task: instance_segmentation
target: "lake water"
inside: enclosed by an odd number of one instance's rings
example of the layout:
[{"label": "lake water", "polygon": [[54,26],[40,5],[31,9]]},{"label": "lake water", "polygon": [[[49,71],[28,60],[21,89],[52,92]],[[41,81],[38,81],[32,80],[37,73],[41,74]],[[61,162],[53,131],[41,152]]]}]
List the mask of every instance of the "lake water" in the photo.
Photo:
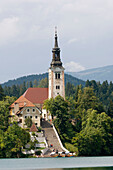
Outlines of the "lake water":
[{"label": "lake water", "polygon": [[113,157],[73,157],[75,158],[71,157],[73,158],[36,158],[18,159],[0,159],[0,170],[35,170],[44,169],[51,170],[49,169],[60,170],[113,170]]}]

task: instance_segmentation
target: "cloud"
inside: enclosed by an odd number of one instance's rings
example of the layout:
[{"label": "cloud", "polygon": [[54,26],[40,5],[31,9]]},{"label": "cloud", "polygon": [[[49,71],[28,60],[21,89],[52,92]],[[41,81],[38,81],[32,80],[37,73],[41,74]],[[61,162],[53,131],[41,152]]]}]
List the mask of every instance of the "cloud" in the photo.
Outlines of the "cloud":
[{"label": "cloud", "polygon": [[68,43],[69,44],[73,43],[78,41],[77,38],[73,38],[69,40]]},{"label": "cloud", "polygon": [[84,67],[78,63],[77,63],[73,61],[70,62],[65,64],[66,73],[67,72],[76,72],[85,70],[85,67]]},{"label": "cloud", "polygon": [[17,17],[11,17],[7,18],[4,18],[0,23],[0,44],[3,44],[8,42],[8,40],[10,40],[14,38],[18,35],[18,29],[17,25],[19,18]]}]

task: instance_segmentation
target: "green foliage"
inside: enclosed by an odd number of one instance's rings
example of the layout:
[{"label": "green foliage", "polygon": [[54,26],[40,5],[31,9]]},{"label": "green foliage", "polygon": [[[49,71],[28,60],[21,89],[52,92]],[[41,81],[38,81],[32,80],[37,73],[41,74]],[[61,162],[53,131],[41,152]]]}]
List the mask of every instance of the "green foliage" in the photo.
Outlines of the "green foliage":
[{"label": "green foliage", "polygon": [[32,125],[32,119],[29,117],[28,116],[25,120],[25,124],[29,129]]},{"label": "green foliage", "polygon": [[30,141],[30,137],[29,133],[25,131],[25,130],[18,126],[18,124],[14,123],[13,125],[8,127],[8,128],[5,132],[1,131],[0,132],[0,157],[3,158],[19,157],[21,156],[21,151],[22,147],[26,147],[24,146]]},{"label": "green foliage", "polygon": [[113,149],[113,145],[112,147],[113,141],[113,130],[112,128],[113,124],[113,120],[105,113],[98,114],[97,111],[93,110],[89,109],[91,110],[88,110],[84,120],[83,119],[82,125],[82,129],[79,134],[78,132],[72,140],[72,143],[78,148],[79,154],[80,155],[90,156],[105,155],[112,155]]},{"label": "green foliage", "polygon": [[38,127],[38,132],[41,132],[42,130],[42,128],[40,127]]},{"label": "green foliage", "polygon": [[[38,85],[38,81],[35,79],[33,82],[33,86],[35,89]],[[27,86],[27,88],[28,88],[28,87]]]},{"label": "green foliage", "polygon": [[32,136],[35,136],[35,132],[32,132]]},{"label": "green foliage", "polygon": [[64,100],[64,98],[59,95],[60,96],[58,96],[54,99],[52,98],[48,100],[47,99],[44,103],[44,107],[48,110],[49,110],[49,111],[54,119],[54,123],[56,128],[57,128],[57,130],[61,137],[62,141],[70,141],[71,138],[73,134],[73,129],[72,125],[69,121],[69,117],[70,119],[68,112],[69,108],[68,106],[68,102]]},{"label": "green foliage", "polygon": [[1,85],[0,86],[0,100],[4,100],[3,99],[5,96],[4,91]]},{"label": "green foliage", "polygon": [[[111,107],[113,99],[113,83],[111,82],[110,81],[109,85],[107,81],[104,81],[101,85],[100,82],[97,82],[93,80],[91,81],[87,80],[86,85],[88,87],[93,87],[94,91],[96,95],[102,103],[107,114],[110,115],[110,112],[112,112]],[[112,117],[112,114],[111,115]]]},{"label": "green foliage", "polygon": [[46,78],[41,80],[40,79],[38,87],[45,88],[49,87],[48,86],[48,79]]},{"label": "green foliage", "polygon": [[15,101],[15,97],[12,97],[6,96],[3,101],[0,101],[0,129],[4,131],[8,128],[9,123],[8,119],[9,121],[9,106]]},{"label": "green foliage", "polygon": [[36,151],[35,154],[37,155],[41,155],[42,152],[40,151]]},{"label": "green foliage", "polygon": [[[31,75],[18,78],[14,80],[10,80],[7,82],[3,84],[2,85],[4,92],[5,95],[18,97],[24,93],[26,89],[28,89],[30,87],[48,87],[48,73],[44,73],[44,74],[35,75]],[[65,74],[65,86],[68,82],[74,85],[71,86],[75,87],[74,86],[81,84],[84,86],[85,86],[85,82],[81,80],[71,76],[67,74]],[[66,92],[67,94],[67,89]]]},{"label": "green foliage", "polygon": [[67,82],[65,89],[65,94],[68,98],[69,97],[74,95],[76,91],[76,87],[74,85],[69,82]]},{"label": "green foliage", "polygon": [[76,155],[78,155],[78,148],[73,145],[70,143],[65,143],[65,145],[66,149],[70,151],[72,153],[76,152]]}]

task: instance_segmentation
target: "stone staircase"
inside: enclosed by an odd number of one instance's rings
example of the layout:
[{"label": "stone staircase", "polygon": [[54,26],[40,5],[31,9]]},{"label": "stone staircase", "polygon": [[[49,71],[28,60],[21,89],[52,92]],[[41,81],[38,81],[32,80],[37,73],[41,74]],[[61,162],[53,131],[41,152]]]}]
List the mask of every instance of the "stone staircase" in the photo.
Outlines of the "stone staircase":
[{"label": "stone staircase", "polygon": [[[54,149],[56,150],[54,151],[58,150],[58,152],[62,152],[63,151],[57,138],[52,126],[49,122],[45,121],[42,121],[42,124],[41,124],[43,132],[44,132],[44,135],[47,141],[49,148],[49,150],[45,153],[48,154]],[[50,147],[51,143],[53,146],[54,147]]]}]

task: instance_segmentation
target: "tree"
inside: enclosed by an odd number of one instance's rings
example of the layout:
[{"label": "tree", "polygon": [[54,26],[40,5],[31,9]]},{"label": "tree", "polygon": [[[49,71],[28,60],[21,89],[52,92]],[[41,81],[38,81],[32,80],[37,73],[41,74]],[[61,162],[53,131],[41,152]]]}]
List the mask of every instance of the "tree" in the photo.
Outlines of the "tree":
[{"label": "tree", "polygon": [[0,86],[0,100],[3,100],[4,96],[5,98],[4,91],[1,85]]},{"label": "tree", "polygon": [[96,110],[95,110],[89,109],[91,110],[88,110],[82,123],[82,129],[79,134],[78,132],[72,140],[74,146],[78,147],[79,155],[91,156],[102,155],[111,155],[113,151],[113,131],[112,127],[113,125],[113,121],[107,114],[103,112],[100,114],[98,114]]},{"label": "tree", "polygon": [[54,99],[52,98],[48,100],[47,99],[44,103],[44,107],[46,108],[47,111],[48,109],[54,119],[53,120],[54,123],[56,128],[57,128],[58,132],[59,133],[62,140],[66,142],[66,141],[70,141],[70,140],[73,135],[73,130],[72,125],[69,120],[70,118],[68,111],[69,110],[68,106],[68,102],[64,100],[64,98],[59,95],[60,96],[58,96]]},{"label": "tree", "polygon": [[45,88],[49,87],[48,86],[48,79],[46,78],[41,80],[40,79],[38,87]]},{"label": "tree", "polygon": [[30,141],[30,137],[29,132],[27,132],[23,129],[20,127],[19,127],[17,123],[14,123],[11,127],[10,125],[5,133],[4,131],[4,135],[2,132],[1,139],[3,140],[0,140],[0,152],[2,149],[2,153],[1,158],[2,156],[7,158],[16,157],[21,157],[22,151],[22,147],[26,147],[24,146]]},{"label": "tree", "polygon": [[15,100],[15,98],[13,97],[6,96],[3,101],[0,101],[0,129],[4,131],[8,128],[9,123],[8,119],[9,121],[9,107]]},{"label": "tree", "polygon": [[16,85],[13,85],[11,88],[11,92],[12,96],[18,96],[18,91]]},{"label": "tree", "polygon": [[20,85],[20,95],[22,95],[26,90],[26,84],[24,80],[23,84]]},{"label": "tree", "polygon": [[29,117],[28,116],[25,120],[25,126],[26,124],[29,129],[32,125],[32,119]]},{"label": "tree", "polygon": [[78,95],[78,99],[76,103],[77,109],[80,109],[80,111],[85,109],[86,110],[91,109],[89,108],[97,110],[101,113],[103,110],[104,112],[104,109],[102,105],[99,101],[99,100],[96,96],[92,88],[90,87],[86,87],[83,89],[83,93],[80,88]]},{"label": "tree", "polygon": [[68,82],[66,85],[65,90],[65,95],[69,97],[74,95],[76,90],[75,91],[75,86],[72,84]]},{"label": "tree", "polygon": [[33,81],[33,86],[34,88],[38,86],[38,83],[36,79]]},{"label": "tree", "polygon": [[33,87],[32,81],[29,82],[29,87]]}]

